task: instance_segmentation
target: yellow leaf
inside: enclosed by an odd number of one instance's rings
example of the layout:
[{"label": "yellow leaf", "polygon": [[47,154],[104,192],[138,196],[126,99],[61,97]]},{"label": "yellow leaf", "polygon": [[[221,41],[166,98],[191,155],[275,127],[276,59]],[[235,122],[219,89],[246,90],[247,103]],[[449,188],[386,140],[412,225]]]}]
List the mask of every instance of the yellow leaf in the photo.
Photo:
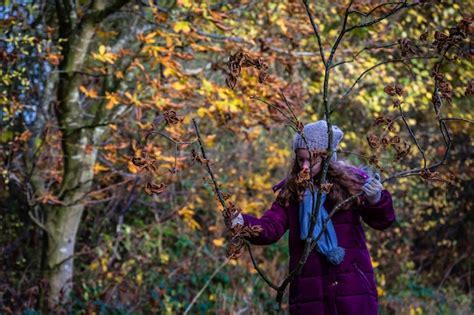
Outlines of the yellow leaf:
[{"label": "yellow leaf", "polygon": [[212,241],[214,245],[218,247],[222,247],[224,244],[224,238],[217,238],[219,239],[215,239]]},{"label": "yellow leaf", "polygon": [[215,134],[213,135],[208,135],[205,139],[206,146],[211,147],[213,147],[215,144],[216,135]]},{"label": "yellow leaf", "polygon": [[161,253],[160,256],[160,261],[163,263],[167,263],[169,260],[169,255],[165,253]]},{"label": "yellow leaf", "polygon": [[188,8],[190,8],[192,5],[192,1],[188,0],[178,0],[178,4],[183,7]]},{"label": "yellow leaf", "polygon": [[192,206],[186,207],[186,206],[177,212],[183,217],[183,219],[188,226],[190,228],[193,230],[200,230],[201,228],[198,222],[194,220],[194,211]]},{"label": "yellow leaf", "polygon": [[386,295],[385,294],[385,292],[381,287],[377,286],[377,293],[379,297],[382,296]]},{"label": "yellow leaf", "polygon": [[172,88],[177,91],[181,91],[187,89],[188,87],[189,86],[178,81],[172,84]]},{"label": "yellow leaf", "polygon": [[94,262],[90,264],[89,268],[93,271],[97,270],[99,266],[99,263],[96,261],[94,261]]},{"label": "yellow leaf", "polygon": [[107,272],[108,269],[107,264],[108,261],[107,258],[102,258],[101,257],[100,262],[102,269],[103,272]]},{"label": "yellow leaf", "polygon": [[98,60],[99,61],[108,63],[113,64],[117,58],[118,57],[117,54],[107,52],[106,46],[102,45],[99,48],[99,49],[98,53],[92,53],[94,59]]},{"label": "yellow leaf", "polygon": [[119,104],[119,98],[117,94],[116,93],[112,93],[106,92],[106,96],[105,97],[107,101],[106,108],[110,110],[111,109],[116,105]]},{"label": "yellow leaf", "polygon": [[142,105],[142,103],[138,98],[138,96],[136,92],[133,93],[133,95],[128,92],[126,92],[125,95],[130,101],[133,105],[138,106]]},{"label": "yellow leaf", "polygon": [[96,174],[102,171],[105,171],[109,169],[110,168],[108,168],[104,166],[99,163],[95,163],[93,170],[94,174]]},{"label": "yellow leaf", "polygon": [[79,88],[82,93],[85,94],[86,97],[96,99],[98,96],[97,92],[92,87],[89,91],[86,87],[83,86],[79,86],[81,87]]},{"label": "yellow leaf", "polygon": [[190,32],[191,30],[190,24],[188,22],[184,21],[179,21],[181,22],[176,22],[173,27],[173,30],[177,33],[181,32],[185,33],[185,34]]},{"label": "yellow leaf", "polygon": [[136,277],[136,281],[138,285],[141,285],[143,282],[143,275],[141,272],[137,274]]},{"label": "yellow leaf", "polygon": [[200,118],[204,117],[207,113],[208,112],[207,109],[203,108],[199,108],[197,111],[197,113]]},{"label": "yellow leaf", "polygon": [[163,71],[163,75],[166,77],[168,77],[172,75],[176,75],[178,73],[173,69],[168,67]]},{"label": "yellow leaf", "polygon": [[135,174],[138,173],[139,169],[139,168],[132,163],[132,161],[129,161],[128,164],[128,169],[130,172]]},{"label": "yellow leaf", "polygon": [[373,268],[377,268],[379,266],[379,262],[376,261],[371,258],[371,260]]},{"label": "yellow leaf", "polygon": [[204,78],[201,82],[202,85],[201,86],[200,90],[207,93],[207,94],[211,94],[213,91],[214,90],[213,85],[211,82],[205,79]]},{"label": "yellow leaf", "polygon": [[106,47],[104,45],[100,45],[99,50],[99,54],[103,55],[103,53],[104,55],[106,51]]}]

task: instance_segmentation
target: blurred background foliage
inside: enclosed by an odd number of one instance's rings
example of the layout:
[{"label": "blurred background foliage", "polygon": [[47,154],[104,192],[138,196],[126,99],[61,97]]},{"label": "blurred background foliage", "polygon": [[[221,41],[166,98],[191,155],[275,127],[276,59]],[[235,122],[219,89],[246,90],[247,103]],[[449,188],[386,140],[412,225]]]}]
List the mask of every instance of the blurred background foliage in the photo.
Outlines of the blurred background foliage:
[{"label": "blurred background foliage", "polygon": [[[164,111],[176,111],[181,123],[164,125],[163,133],[184,143],[196,139],[190,118],[197,118],[212,167],[223,190],[245,213],[262,214],[275,197],[270,187],[284,178],[292,158],[290,145],[293,134],[279,114],[251,95],[282,105],[278,91],[284,91],[303,123],[323,118],[322,99],[323,69],[314,35],[303,5],[298,1],[162,1],[131,1],[97,24],[80,79],[80,100],[84,128],[107,127],[100,139],[91,190],[84,198],[85,209],[79,227],[75,249],[75,271],[70,309],[81,312],[148,313],[181,314],[225,259],[226,229],[204,167],[192,160],[191,149],[199,150],[196,144],[176,144],[158,135],[144,144],[144,134]],[[63,55],[55,7],[48,1],[12,1],[0,5],[1,118],[0,153],[0,219],[1,223],[0,306],[5,313],[38,309],[45,290],[44,268],[45,234],[31,219],[29,211],[42,218],[44,205],[61,203],[52,189],[62,181],[60,140],[63,132],[57,125],[54,112],[58,67]],[[455,176],[453,182],[431,182],[413,176],[384,184],[394,197],[397,219],[395,226],[383,232],[366,229],[377,280],[381,314],[467,314],[472,312],[472,254],[473,224],[472,203],[472,123],[451,120],[448,124],[454,146],[446,164],[437,170],[445,176]],[[430,163],[441,159],[445,149],[431,102],[434,83],[431,72],[436,60],[416,59],[383,65],[367,75],[347,98],[339,98],[362,72],[389,57],[401,58],[399,39],[412,39],[422,51],[432,50],[435,31],[445,32],[473,12],[468,1],[429,1],[422,6],[411,8],[371,27],[357,30],[344,37],[334,62],[349,60],[360,50],[355,60],[333,69],[330,84],[330,103],[336,107],[331,120],[345,132],[341,149],[366,156],[377,155],[385,175],[422,166],[421,156],[414,146],[406,158],[397,161],[392,149],[370,149],[366,137],[369,132],[381,132],[373,125],[374,117],[396,117],[397,113],[383,87],[397,83],[404,87],[403,110]],[[192,309],[192,313],[265,313],[273,311],[275,293],[257,275],[247,254],[226,264],[213,278]],[[441,108],[444,116],[472,120],[472,97],[466,87],[473,84],[472,49],[470,41],[464,49],[467,56],[443,65],[441,71],[452,87],[452,103]],[[311,7],[327,51],[338,35],[347,0],[321,1]],[[226,86],[228,56],[242,49],[269,65],[267,82],[258,84],[256,70],[244,69],[233,91]],[[254,250],[259,264],[276,283],[284,279],[289,265],[286,235],[278,244]],[[159,162],[159,173],[151,180],[168,185],[160,195],[146,195],[143,187],[151,178],[130,161],[144,149]],[[358,166],[369,163],[360,156],[339,152],[338,157]],[[41,176],[47,189],[35,190],[28,185],[30,176]],[[354,1],[358,10],[366,12],[380,1]],[[88,118],[87,113],[102,105],[103,114],[99,123]],[[409,142],[409,133],[399,120],[394,131]],[[77,1],[76,13],[80,18],[88,8],[89,1]],[[390,47],[362,50],[362,48],[383,45]],[[351,23],[357,23],[362,18],[355,14]],[[26,162],[33,155],[34,164]]]}]

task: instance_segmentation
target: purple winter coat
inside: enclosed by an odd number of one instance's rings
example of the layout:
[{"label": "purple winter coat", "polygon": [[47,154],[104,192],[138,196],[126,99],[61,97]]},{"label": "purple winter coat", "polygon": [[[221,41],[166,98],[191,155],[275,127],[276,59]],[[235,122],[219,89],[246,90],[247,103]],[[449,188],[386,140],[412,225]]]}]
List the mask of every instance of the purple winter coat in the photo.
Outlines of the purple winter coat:
[{"label": "purple winter coat", "polygon": [[[339,245],[345,249],[345,256],[343,261],[340,265],[334,266],[322,255],[314,249],[311,253],[300,275],[294,278],[290,284],[289,303],[290,314],[325,314],[354,315],[377,314],[378,310],[378,301],[374,274],[360,218],[373,228],[379,230],[387,229],[395,220],[395,216],[390,193],[383,189],[380,201],[372,206],[365,199],[360,207],[339,211],[333,216],[332,221],[335,228]],[[289,228],[289,234],[290,270],[295,269],[302,254],[304,246],[304,241],[300,239],[299,207],[296,203],[287,208],[282,206],[275,201],[260,219],[250,215],[243,214],[245,225],[259,225],[264,229],[258,236],[248,240],[254,245],[268,245],[274,243],[280,239]],[[325,206],[329,214],[334,205],[326,201]],[[283,186],[282,182],[274,187],[274,192]]]}]

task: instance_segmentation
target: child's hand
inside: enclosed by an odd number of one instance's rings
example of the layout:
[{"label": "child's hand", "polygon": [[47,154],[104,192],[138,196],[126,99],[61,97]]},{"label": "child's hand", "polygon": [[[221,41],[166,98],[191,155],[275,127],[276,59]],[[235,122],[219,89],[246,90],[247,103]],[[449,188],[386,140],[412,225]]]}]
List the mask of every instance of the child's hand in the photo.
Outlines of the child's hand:
[{"label": "child's hand", "polygon": [[237,213],[239,214],[235,213],[232,215],[224,215],[224,222],[227,227],[227,228],[232,229],[237,225],[244,225],[244,219],[242,215],[243,214]]},{"label": "child's hand", "polygon": [[231,223],[230,228],[234,228],[237,225],[244,225],[244,219],[242,215],[242,214],[239,213],[236,217],[231,220]]},{"label": "child's hand", "polygon": [[383,186],[380,181],[380,175],[376,173],[373,178],[369,178],[366,182],[362,187],[362,191],[365,193],[370,204],[374,204],[378,202],[379,201],[381,197],[381,193],[383,189]]}]

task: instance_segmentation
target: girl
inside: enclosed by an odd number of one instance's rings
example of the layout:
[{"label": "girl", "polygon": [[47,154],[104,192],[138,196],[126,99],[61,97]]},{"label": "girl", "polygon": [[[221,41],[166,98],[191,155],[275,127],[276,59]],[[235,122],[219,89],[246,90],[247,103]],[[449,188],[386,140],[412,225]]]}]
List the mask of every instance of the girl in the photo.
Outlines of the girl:
[{"label": "girl", "polygon": [[[311,253],[300,275],[294,278],[290,284],[289,307],[291,314],[377,314],[378,309],[377,292],[373,270],[360,218],[374,229],[381,230],[388,228],[395,221],[395,216],[390,193],[382,188],[378,175],[370,177],[362,171],[337,160],[334,152],[329,164],[327,179],[333,186],[327,195],[323,194],[315,228],[312,236],[314,240],[322,229],[322,222],[336,205],[348,197],[361,191],[365,192],[362,197],[337,212],[328,223],[326,230]],[[297,185],[297,175],[303,170],[309,173],[314,181],[322,167],[322,157],[314,153],[311,161],[308,147],[313,152],[326,152],[328,140],[327,125],[325,119],[305,126],[304,130],[307,146],[301,135],[296,134],[293,141],[293,147],[295,158],[288,177],[273,188],[274,192],[279,191],[276,200],[260,219],[248,214],[241,214],[232,220],[232,227],[237,224],[248,225],[259,225],[263,229],[258,236],[248,240],[253,244],[266,245],[276,242],[289,229],[290,270],[295,269],[302,254],[309,229],[312,199],[310,191]],[[336,151],[344,133],[337,127],[333,125],[333,138],[332,149]]]}]

